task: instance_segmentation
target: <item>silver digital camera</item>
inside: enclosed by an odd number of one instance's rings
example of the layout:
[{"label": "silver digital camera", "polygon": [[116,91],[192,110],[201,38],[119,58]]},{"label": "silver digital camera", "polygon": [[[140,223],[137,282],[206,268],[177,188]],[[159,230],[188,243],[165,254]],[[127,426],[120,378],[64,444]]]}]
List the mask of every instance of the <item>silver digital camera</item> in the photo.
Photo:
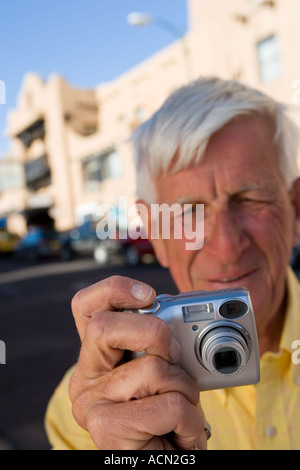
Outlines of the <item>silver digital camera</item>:
[{"label": "silver digital camera", "polygon": [[[143,309],[131,310],[145,315],[155,315],[165,321],[171,329],[174,336],[181,345],[181,356],[178,364],[197,382],[200,391],[241,386],[258,383],[260,379],[260,365],[258,344],[255,320],[249,292],[245,287],[213,291],[200,291],[184,293],[177,295],[159,295],[152,306]],[[146,353],[130,353],[132,360]]]}]

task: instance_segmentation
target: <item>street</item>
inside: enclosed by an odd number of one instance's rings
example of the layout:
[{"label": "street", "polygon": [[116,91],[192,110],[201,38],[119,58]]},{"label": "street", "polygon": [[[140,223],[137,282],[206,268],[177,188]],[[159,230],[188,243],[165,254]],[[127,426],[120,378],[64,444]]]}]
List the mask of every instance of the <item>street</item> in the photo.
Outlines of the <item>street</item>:
[{"label": "street", "polygon": [[66,263],[49,261],[29,266],[22,266],[9,259],[0,259],[0,341],[4,342],[6,350],[6,364],[0,364],[0,450],[8,449],[29,450],[46,450],[50,449],[44,429],[44,416],[47,404],[55,388],[68,368],[76,361],[80,346],[70,307],[72,297],[78,290],[107,277],[118,274],[138,279],[152,285],[159,294],[177,292],[168,272],[154,263],[130,268],[117,263],[112,266],[100,267],[92,260],[83,259]]}]

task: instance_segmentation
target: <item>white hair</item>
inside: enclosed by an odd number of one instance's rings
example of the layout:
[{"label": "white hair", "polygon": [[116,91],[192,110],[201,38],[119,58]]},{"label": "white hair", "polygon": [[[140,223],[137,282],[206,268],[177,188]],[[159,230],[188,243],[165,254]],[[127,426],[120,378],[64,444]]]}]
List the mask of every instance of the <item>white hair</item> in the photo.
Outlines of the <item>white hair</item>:
[{"label": "white hair", "polygon": [[259,114],[267,117],[274,123],[275,127],[274,141],[277,145],[279,150],[279,167],[289,188],[298,175],[298,164],[299,130],[287,115],[288,107],[260,92],[235,81],[228,81],[213,77],[199,79],[183,87],[172,93],[159,110],[147,121],[135,130],[131,138],[133,145],[136,170],[137,197],[149,203],[155,202],[156,198],[154,180],[162,174],[173,174],[192,165],[199,164],[211,136],[235,118],[241,116]]}]

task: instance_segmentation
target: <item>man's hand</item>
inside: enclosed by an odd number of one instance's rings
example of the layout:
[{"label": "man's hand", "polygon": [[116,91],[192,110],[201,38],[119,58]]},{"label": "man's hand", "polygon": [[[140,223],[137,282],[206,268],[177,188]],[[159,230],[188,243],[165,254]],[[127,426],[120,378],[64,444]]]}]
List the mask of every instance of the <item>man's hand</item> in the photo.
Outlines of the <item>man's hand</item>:
[{"label": "man's hand", "polygon": [[[98,449],[192,449],[195,445],[200,449],[206,448],[203,413],[199,404],[199,393],[196,383],[176,364],[180,354],[180,346],[174,338],[167,324],[155,316],[124,312],[120,309],[146,307],[155,300],[155,292],[151,287],[128,278],[113,276],[77,293],[72,302],[73,313],[82,344],[79,360],[70,384],[70,396],[73,406],[73,413],[78,424],[89,432]],[[124,350],[139,351],[146,351],[147,355],[126,363],[122,362]]]}]

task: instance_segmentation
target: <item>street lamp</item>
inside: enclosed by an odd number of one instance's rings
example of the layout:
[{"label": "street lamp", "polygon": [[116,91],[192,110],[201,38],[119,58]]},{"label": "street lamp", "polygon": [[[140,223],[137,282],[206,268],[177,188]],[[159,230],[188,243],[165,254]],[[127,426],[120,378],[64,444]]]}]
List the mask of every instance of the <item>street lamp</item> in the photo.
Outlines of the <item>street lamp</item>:
[{"label": "street lamp", "polygon": [[173,23],[166,19],[161,17],[142,12],[131,12],[127,17],[127,23],[132,26],[137,27],[141,27],[150,25],[154,25],[159,27],[165,30],[171,34],[176,40],[180,40],[182,46],[182,50],[185,64],[187,79],[188,83],[192,78],[191,65],[189,53],[185,41],[185,33]]}]

